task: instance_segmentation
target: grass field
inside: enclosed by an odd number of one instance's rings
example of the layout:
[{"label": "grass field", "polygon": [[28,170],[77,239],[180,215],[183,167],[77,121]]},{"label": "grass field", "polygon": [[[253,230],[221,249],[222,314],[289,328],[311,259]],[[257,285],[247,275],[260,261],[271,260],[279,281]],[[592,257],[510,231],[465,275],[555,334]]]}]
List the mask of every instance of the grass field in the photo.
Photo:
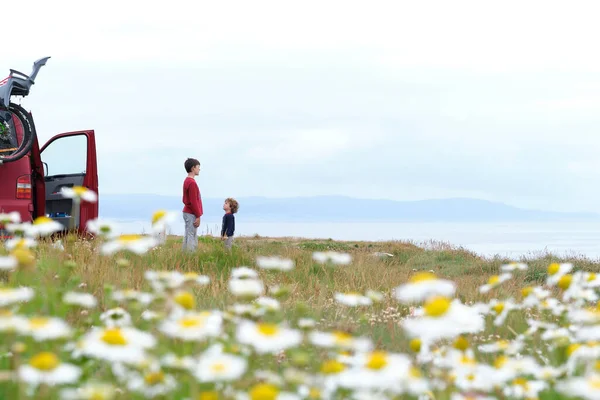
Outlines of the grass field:
[{"label": "grass field", "polygon": [[[511,304],[523,301],[523,288],[545,285],[550,264],[574,263],[574,270],[559,273],[573,278],[571,287],[583,291],[597,279],[588,273],[583,284],[576,283],[581,271],[600,272],[600,264],[584,259],[563,260],[550,256],[529,260],[483,259],[468,251],[444,246],[427,250],[403,242],[344,242],[282,238],[238,238],[231,253],[226,252],[220,239],[200,236],[198,252],[182,254],[180,238],[170,237],[165,244],[140,255],[129,252],[100,255],[101,240],[88,241],[65,238],[62,250],[43,240],[29,250],[4,250],[4,257],[11,252],[20,265],[13,271],[0,271],[4,285],[0,292],[0,398],[87,398],[91,399],[184,398],[196,399],[247,398],[257,400],[307,398],[470,398],[564,398],[577,376],[582,376],[580,385],[600,393],[600,385],[596,386],[595,357],[576,359],[573,355],[595,351],[595,332],[585,337],[559,329],[598,322],[594,319],[574,323],[569,312],[595,305],[595,297],[582,301],[579,292],[564,302],[569,308],[553,314],[558,306],[546,299],[562,299],[569,286],[562,283],[549,288],[548,297],[525,309],[512,311],[500,325],[492,323]],[[454,307],[444,303],[399,302],[393,289],[431,271],[439,279],[454,281],[457,290],[448,296],[478,309],[486,328],[467,333],[458,330],[428,344],[430,334],[460,325],[464,316],[449,317]],[[266,300],[256,305],[256,295],[234,296],[230,285],[231,274],[243,265],[257,272],[259,278],[241,277],[241,286],[254,279],[264,283]],[[511,278],[484,294],[478,290],[511,261],[525,262],[529,268],[512,272]],[[276,256],[293,261],[294,267],[284,272],[257,267],[257,256]],[[313,254],[330,251],[351,255],[350,264],[318,263]],[[72,304],[63,297],[69,292],[92,294],[98,303],[92,308]],[[420,335],[408,335],[403,322],[428,318],[434,322]],[[194,276],[162,274],[158,279],[147,276],[147,271],[174,271],[208,276],[210,284]],[[20,303],[9,288],[31,287],[36,295]],[[522,336],[530,328],[528,317],[557,324]],[[506,339],[498,352],[480,351],[480,345]],[[369,338],[373,347],[361,347],[355,338]],[[355,307],[342,304],[354,301],[373,303]],[[184,330],[198,328],[187,341]],[[311,332],[323,332],[321,340],[312,339]],[[100,317],[106,312],[114,314],[108,322]],[[432,360],[444,360],[449,364],[442,368]],[[134,332],[126,331],[129,316]],[[491,385],[493,376],[506,377]],[[337,294],[355,294],[336,300]],[[437,296],[445,290],[433,286]],[[102,327],[94,337],[92,327]],[[443,325],[434,325],[447,316]],[[26,258],[30,250],[35,259]],[[88,390],[72,391],[79,386]]]}]

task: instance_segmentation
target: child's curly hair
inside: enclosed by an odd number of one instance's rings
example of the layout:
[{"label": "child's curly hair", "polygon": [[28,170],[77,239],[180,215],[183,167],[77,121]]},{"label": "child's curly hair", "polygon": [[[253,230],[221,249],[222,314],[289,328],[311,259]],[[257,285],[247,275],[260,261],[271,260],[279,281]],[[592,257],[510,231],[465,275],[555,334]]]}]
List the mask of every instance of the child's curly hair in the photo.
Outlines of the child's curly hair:
[{"label": "child's curly hair", "polygon": [[224,201],[227,202],[230,206],[230,208],[232,213],[237,213],[238,209],[239,209],[239,205],[238,201],[233,198],[228,198]]}]

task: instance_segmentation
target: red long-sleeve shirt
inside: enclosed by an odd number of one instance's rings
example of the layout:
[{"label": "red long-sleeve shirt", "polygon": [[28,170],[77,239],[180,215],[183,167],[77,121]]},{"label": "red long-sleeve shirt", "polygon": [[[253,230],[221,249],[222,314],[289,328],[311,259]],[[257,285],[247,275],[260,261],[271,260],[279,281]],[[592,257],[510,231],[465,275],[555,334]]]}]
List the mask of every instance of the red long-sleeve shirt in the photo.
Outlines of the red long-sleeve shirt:
[{"label": "red long-sleeve shirt", "polygon": [[184,205],[183,212],[191,214],[194,214],[197,218],[202,216],[203,214],[202,202],[200,192],[198,186],[196,182],[193,178],[188,177],[184,180],[183,187],[183,201]]}]

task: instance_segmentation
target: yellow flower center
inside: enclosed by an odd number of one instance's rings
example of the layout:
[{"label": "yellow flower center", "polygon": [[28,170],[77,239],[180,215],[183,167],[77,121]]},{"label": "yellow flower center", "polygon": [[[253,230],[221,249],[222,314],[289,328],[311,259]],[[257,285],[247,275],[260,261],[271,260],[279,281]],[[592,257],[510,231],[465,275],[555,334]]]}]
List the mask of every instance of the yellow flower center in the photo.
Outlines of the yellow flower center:
[{"label": "yellow flower center", "polygon": [[468,375],[467,375],[466,379],[469,381],[474,381],[476,377],[474,374],[470,374]]},{"label": "yellow flower center", "polygon": [[175,297],[175,302],[179,305],[185,309],[190,310],[195,308],[196,302],[194,296],[190,293],[186,291],[182,291],[184,292],[179,292]]},{"label": "yellow flower center", "polygon": [[461,358],[460,363],[464,365],[475,365],[476,363],[475,359],[465,355],[464,354]]},{"label": "yellow flower center", "polygon": [[527,297],[533,292],[533,288],[531,287],[526,287],[521,290],[522,297]]},{"label": "yellow flower center", "polygon": [[123,346],[127,344],[127,340],[123,335],[120,329],[116,328],[106,329],[101,337],[102,341],[110,345]]},{"label": "yellow flower center", "polygon": [[44,317],[34,317],[29,320],[29,326],[33,329],[39,329],[43,328],[48,325],[49,321],[49,319]]},{"label": "yellow flower center", "polygon": [[505,306],[503,302],[498,302],[500,303],[497,303],[492,307],[494,311],[498,314],[502,313],[502,310],[503,312]]},{"label": "yellow flower center", "polygon": [[89,395],[88,399],[91,400],[106,400],[113,396],[100,389],[92,389]]},{"label": "yellow flower center", "polygon": [[33,223],[35,225],[41,225],[49,223],[51,223],[54,221],[50,218],[45,216],[40,216],[35,219]]},{"label": "yellow flower center", "polygon": [[196,327],[201,325],[203,321],[201,318],[195,317],[184,317],[179,320],[179,325],[184,328],[191,328]]},{"label": "yellow flower center", "polygon": [[513,384],[516,385],[521,386],[525,388],[527,388],[528,384],[528,381],[524,378],[517,378],[513,380]]},{"label": "yellow flower center", "polygon": [[81,197],[87,193],[88,191],[88,189],[82,186],[74,186],[72,189],[76,196]]},{"label": "yellow flower center", "polygon": [[566,274],[560,278],[557,285],[558,285],[558,287],[564,290],[568,289],[571,284],[572,280],[572,275],[568,274]]},{"label": "yellow flower center", "polygon": [[213,372],[222,373],[226,371],[227,369],[225,364],[223,363],[215,363],[211,365],[211,369]]},{"label": "yellow flower center", "polygon": [[419,338],[415,338],[411,340],[409,344],[409,347],[412,351],[416,353],[420,352],[421,348],[422,342]]},{"label": "yellow flower center", "polygon": [[250,400],[275,400],[279,393],[279,391],[277,387],[271,384],[262,383],[254,386],[249,392]]},{"label": "yellow flower center", "polygon": [[60,363],[59,359],[54,353],[48,352],[41,352],[36,355],[30,359],[30,365],[35,368],[39,370],[45,371],[49,371],[53,370],[58,367]]},{"label": "yellow flower center", "polygon": [[560,268],[560,265],[557,263],[554,263],[550,264],[547,270],[548,274],[550,275],[554,275],[559,272]]},{"label": "yellow flower center", "polygon": [[497,342],[498,347],[503,350],[507,349],[509,346],[509,342],[506,340],[501,340]]},{"label": "yellow flower center", "polygon": [[277,334],[279,330],[278,326],[274,324],[264,323],[259,323],[257,326],[258,331],[263,335],[268,336],[273,336]]},{"label": "yellow flower center", "polygon": [[464,352],[465,351],[469,348],[469,343],[467,339],[463,336],[459,336],[455,341],[453,345],[454,348],[456,349]]},{"label": "yellow flower center", "polygon": [[409,282],[413,283],[417,283],[427,281],[436,280],[437,278],[435,274],[428,272],[420,272],[415,274],[410,278]]},{"label": "yellow flower center", "polygon": [[567,356],[570,357],[575,351],[581,347],[581,345],[577,343],[572,343],[574,344],[571,344],[567,347],[566,352]]},{"label": "yellow flower center", "polygon": [[164,382],[164,374],[161,370],[157,372],[153,372],[146,375],[145,374],[144,380],[147,384],[153,386]]},{"label": "yellow flower center", "polygon": [[35,257],[32,252],[28,249],[23,247],[17,247],[11,252],[11,256],[15,258],[20,266],[31,266],[35,264]]},{"label": "yellow flower center", "polygon": [[184,278],[187,280],[193,280],[198,278],[200,276],[197,273],[193,272],[189,272],[184,274]]},{"label": "yellow flower center", "polygon": [[165,217],[167,213],[165,210],[159,210],[154,213],[152,217],[152,222],[153,226],[155,224]]},{"label": "yellow flower center", "polygon": [[425,314],[432,317],[439,317],[445,314],[449,310],[451,303],[449,298],[437,296],[430,299],[426,302],[424,306]]},{"label": "yellow flower center", "polygon": [[333,332],[334,342],[337,344],[346,344],[352,341],[352,336],[349,334],[345,332],[340,331],[337,331]]},{"label": "yellow flower center", "polygon": [[600,377],[596,376],[592,376],[587,382],[590,387],[596,390],[600,390]]},{"label": "yellow flower center", "polygon": [[341,372],[345,369],[345,365],[340,362],[336,360],[328,360],[324,362],[323,363],[320,370],[322,374],[336,374]]},{"label": "yellow flower center", "polygon": [[496,369],[500,369],[501,368],[507,363],[508,359],[506,356],[501,356],[497,358],[496,359],[494,362],[494,366]]},{"label": "yellow flower center", "polygon": [[14,249],[23,249],[28,248],[27,243],[25,239],[20,239],[15,245]]},{"label": "yellow flower center", "polygon": [[125,243],[129,243],[137,241],[141,239],[142,237],[141,235],[131,234],[127,234],[123,235],[120,235],[118,240]]},{"label": "yellow flower center", "polygon": [[380,351],[376,351],[371,354],[366,364],[366,368],[377,370],[381,369],[387,365],[387,354],[384,352]]},{"label": "yellow flower center", "polygon": [[312,387],[311,387],[308,394],[308,398],[311,399],[316,400],[321,399],[321,392],[318,388]]},{"label": "yellow flower center", "polygon": [[213,390],[214,391],[207,391],[201,392],[198,396],[198,400],[218,400],[219,398],[218,392]]},{"label": "yellow flower center", "polygon": [[597,277],[595,273],[590,273],[587,278],[587,282],[590,282],[596,280],[596,276]]},{"label": "yellow flower center", "polygon": [[488,283],[490,285],[495,285],[499,283],[500,281],[500,277],[498,275],[494,275],[489,278]]},{"label": "yellow flower center", "polygon": [[413,367],[410,368],[409,373],[410,377],[415,378],[421,378],[422,376],[422,375],[421,371],[417,368],[413,366]]}]

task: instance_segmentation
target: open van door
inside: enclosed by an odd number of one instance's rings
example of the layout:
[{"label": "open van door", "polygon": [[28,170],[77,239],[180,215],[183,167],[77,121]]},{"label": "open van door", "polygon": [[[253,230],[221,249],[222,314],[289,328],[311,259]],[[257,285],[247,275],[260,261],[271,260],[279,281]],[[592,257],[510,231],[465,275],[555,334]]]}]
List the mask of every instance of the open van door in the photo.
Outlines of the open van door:
[{"label": "open van door", "polygon": [[[66,230],[70,228],[72,216],[72,200],[62,197],[61,188],[66,187],[81,186],[98,193],[98,180],[95,136],[93,130],[86,130],[59,134],[51,138],[40,150],[42,163],[44,167],[45,199],[45,215],[63,224]],[[79,218],[73,222],[79,232],[84,232],[88,221],[98,217],[99,203],[84,202],[80,204]]]}]

